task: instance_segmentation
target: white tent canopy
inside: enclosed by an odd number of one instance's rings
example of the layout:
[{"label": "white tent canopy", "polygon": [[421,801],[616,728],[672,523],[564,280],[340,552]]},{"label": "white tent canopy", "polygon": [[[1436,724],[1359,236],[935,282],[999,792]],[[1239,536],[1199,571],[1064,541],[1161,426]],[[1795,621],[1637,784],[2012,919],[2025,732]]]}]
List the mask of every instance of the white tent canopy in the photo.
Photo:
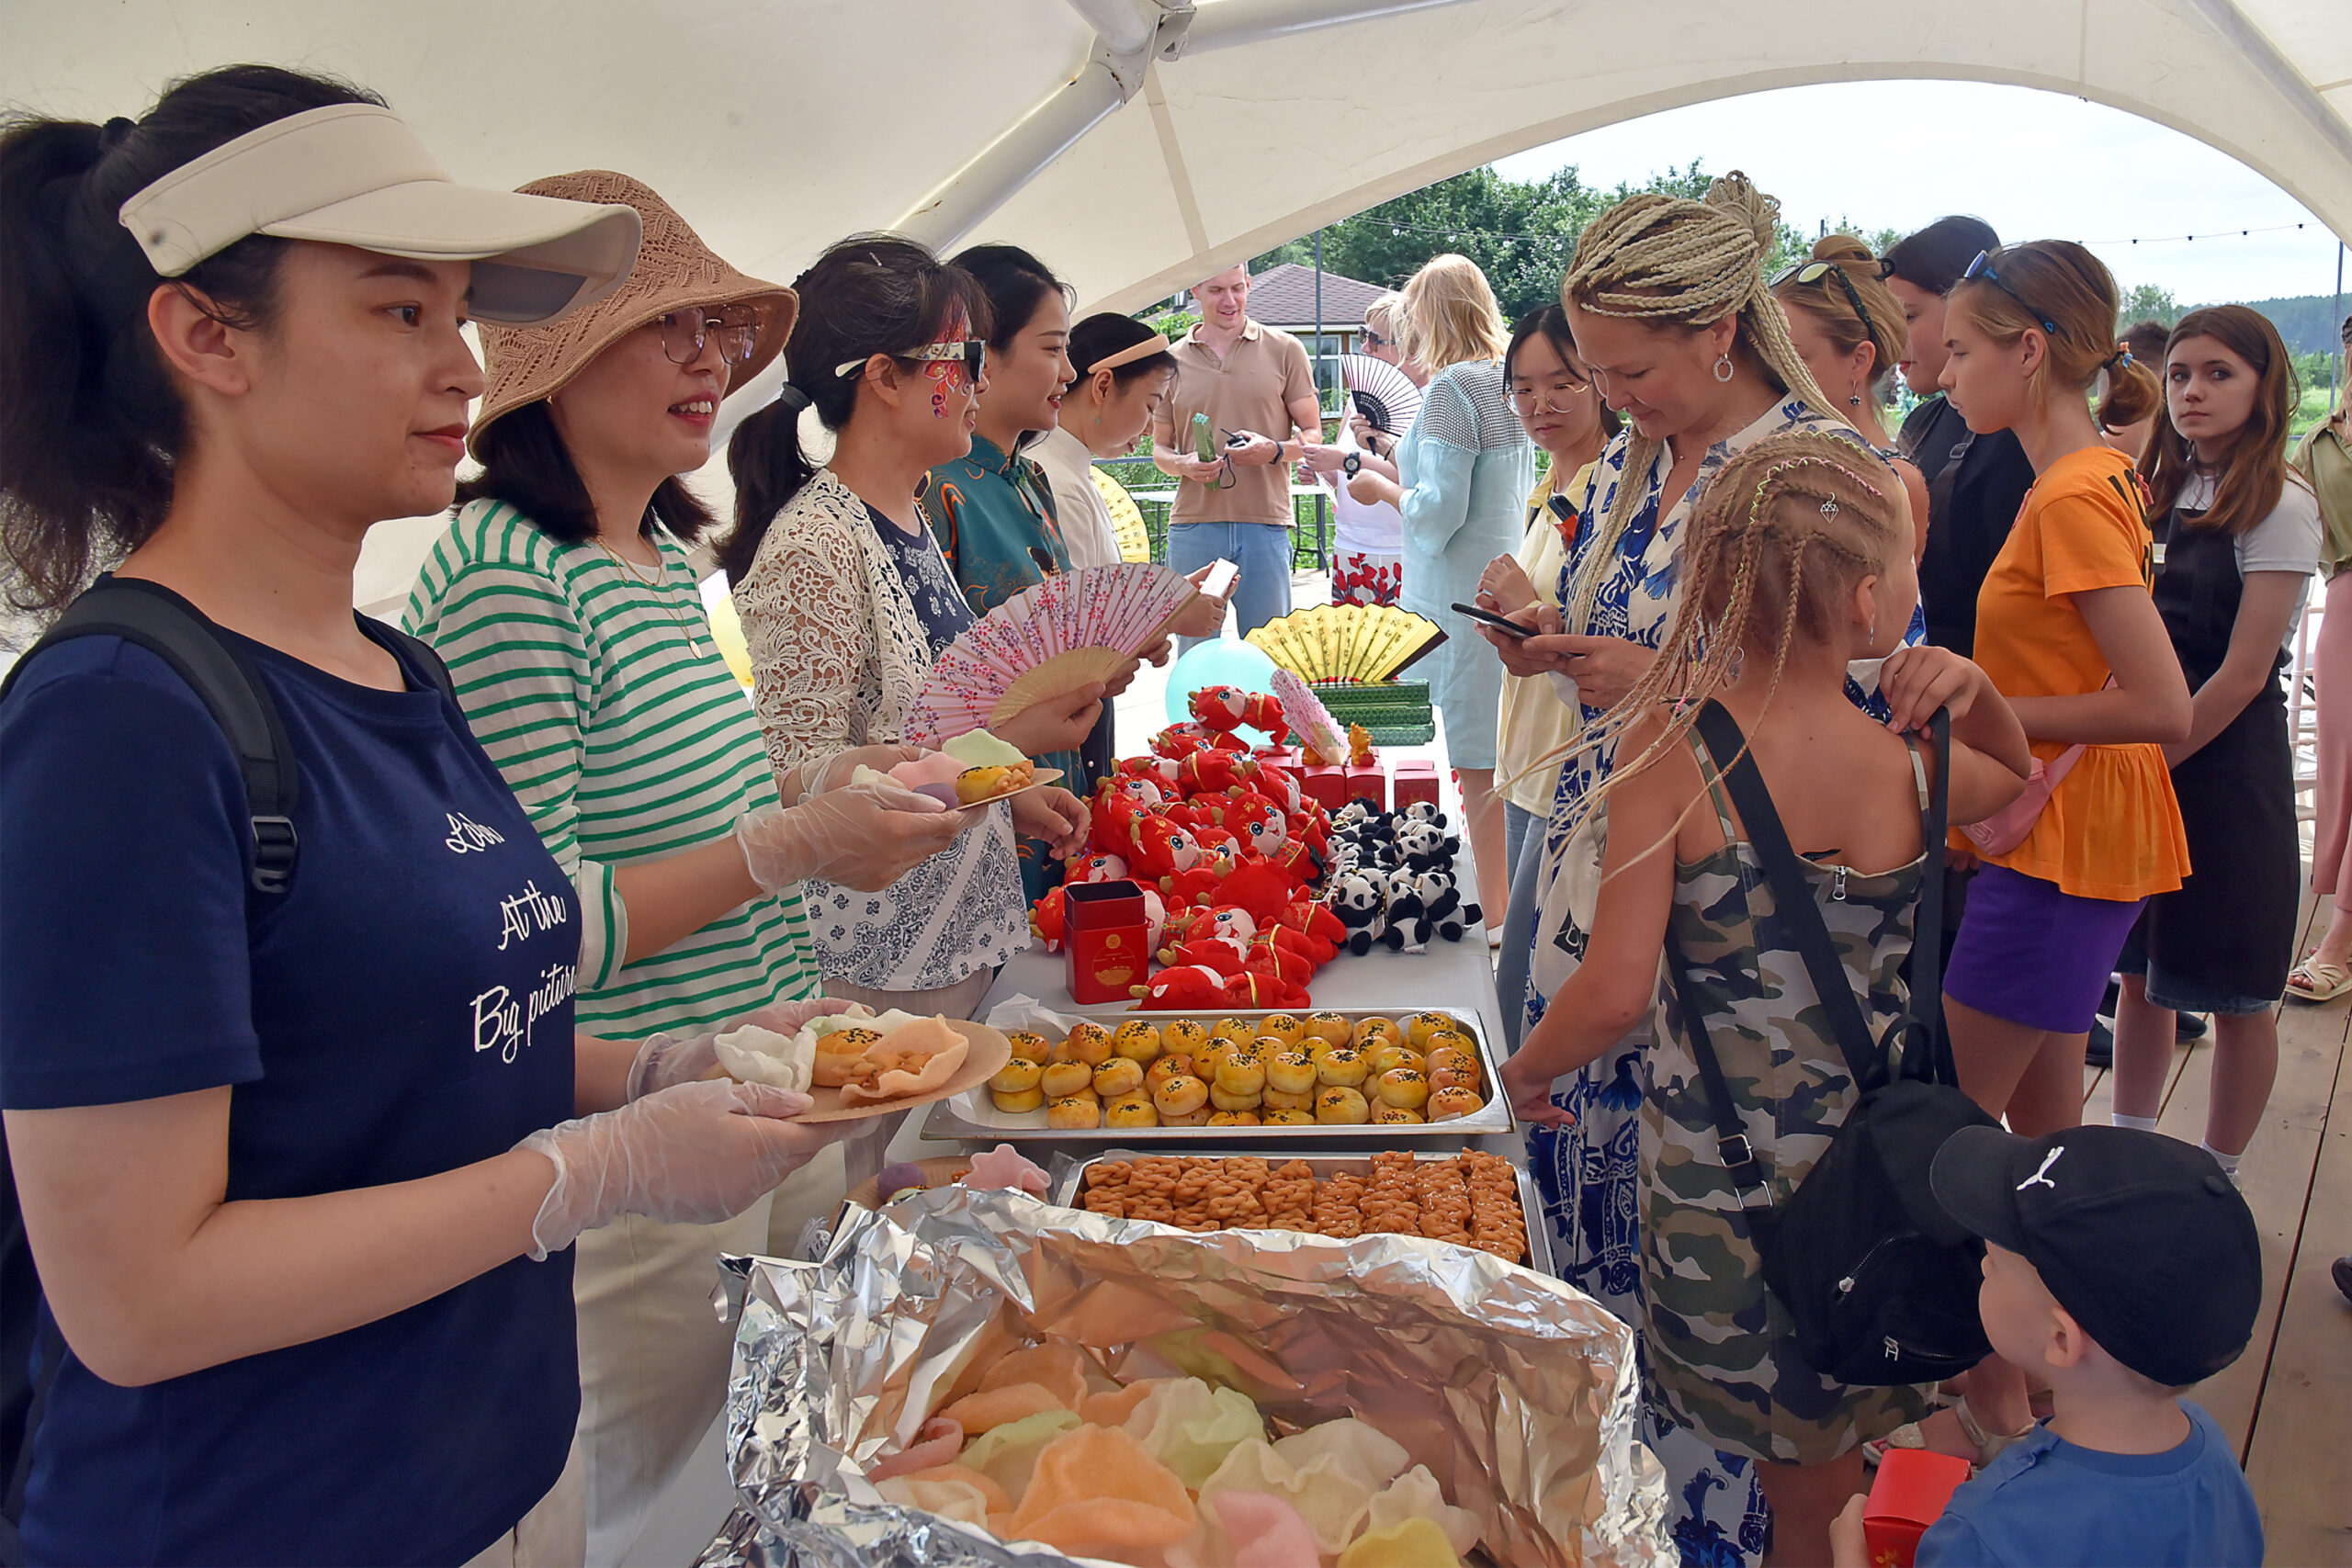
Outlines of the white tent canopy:
[{"label": "white tent canopy", "polygon": [[[1599,126],[1705,99],[1837,79],[1967,78],[2075,93],[2167,125],[2240,159],[2352,238],[2352,4],[2327,0],[707,0],[691,8],[609,0],[412,0],[394,7],[325,0],[122,0],[99,6],[5,0],[0,102],[97,118],[139,111],[170,77],[237,59],[331,69],[381,91],[459,178],[505,185],[585,166],[626,170],[661,190],[721,254],[752,273],[787,281],[830,241],[857,230],[899,227],[944,246],[972,237],[1018,241],[1071,279],[1085,308],[1132,309],[1333,219],[1496,158]],[[1809,127],[1758,126],[1759,135],[1805,134]]]}]

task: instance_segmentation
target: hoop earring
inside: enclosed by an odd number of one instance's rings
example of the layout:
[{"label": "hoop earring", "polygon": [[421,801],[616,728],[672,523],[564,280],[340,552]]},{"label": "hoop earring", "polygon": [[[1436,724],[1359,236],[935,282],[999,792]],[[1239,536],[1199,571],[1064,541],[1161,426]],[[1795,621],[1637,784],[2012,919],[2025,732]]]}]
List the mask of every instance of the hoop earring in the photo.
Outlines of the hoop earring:
[{"label": "hoop earring", "polygon": [[1712,369],[1713,378],[1719,383],[1726,383],[1734,378],[1736,372],[1731,356],[1726,353],[1716,361]]}]

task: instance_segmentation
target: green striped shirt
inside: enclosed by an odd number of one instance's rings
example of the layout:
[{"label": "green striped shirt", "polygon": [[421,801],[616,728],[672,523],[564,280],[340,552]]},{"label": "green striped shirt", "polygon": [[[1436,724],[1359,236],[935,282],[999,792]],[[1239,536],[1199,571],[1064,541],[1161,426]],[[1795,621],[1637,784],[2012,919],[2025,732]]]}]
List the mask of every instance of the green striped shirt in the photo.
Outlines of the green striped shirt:
[{"label": "green striped shirt", "polygon": [[582,1030],[624,1038],[707,1024],[819,990],[820,977],[797,886],[739,907],[663,952],[626,964],[628,918],[615,885],[615,866],[676,854],[726,836],[742,812],[778,797],[754,713],[712,641],[689,561],[675,539],[656,532],[664,569],[658,583],[641,581],[594,543],[559,544],[505,503],[481,500],[467,505],[435,546],[403,611],[402,625],[445,658],[473,729],[575,886],[582,917],[577,1019]]}]

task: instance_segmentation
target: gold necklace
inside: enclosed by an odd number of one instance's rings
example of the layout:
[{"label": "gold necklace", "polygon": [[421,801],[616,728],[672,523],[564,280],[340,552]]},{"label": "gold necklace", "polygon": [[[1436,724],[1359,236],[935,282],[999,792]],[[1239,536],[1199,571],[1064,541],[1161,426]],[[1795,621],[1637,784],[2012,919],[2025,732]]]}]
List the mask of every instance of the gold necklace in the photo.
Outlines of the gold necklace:
[{"label": "gold necklace", "polygon": [[652,591],[658,603],[684,634],[691,648],[699,649],[699,644],[691,625],[678,615],[668,600],[665,590],[666,584],[658,579],[649,579],[643,576],[623,557],[614,550],[602,536],[594,538],[597,546],[628,579]]}]

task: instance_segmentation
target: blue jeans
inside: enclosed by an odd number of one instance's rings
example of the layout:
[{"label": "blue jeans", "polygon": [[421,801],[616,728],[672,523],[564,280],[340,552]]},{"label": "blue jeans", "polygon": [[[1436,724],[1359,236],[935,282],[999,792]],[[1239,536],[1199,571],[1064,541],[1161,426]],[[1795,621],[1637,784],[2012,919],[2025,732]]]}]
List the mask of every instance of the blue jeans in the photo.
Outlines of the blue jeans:
[{"label": "blue jeans", "polygon": [[1501,947],[1498,956],[1496,981],[1507,1044],[1513,1054],[1517,1051],[1524,1026],[1525,1001],[1531,971],[1537,884],[1544,843],[1545,819],[1506,801],[1506,846],[1510,885],[1509,910],[1501,929]]},{"label": "blue jeans", "polygon": [[[1241,636],[1291,611],[1292,529],[1280,525],[1239,523],[1192,523],[1171,525],[1168,530],[1168,565],[1188,575],[1221,558],[1232,560],[1240,568],[1231,604],[1235,635]],[[1177,645],[1181,654],[1208,638],[1181,637]]]}]

